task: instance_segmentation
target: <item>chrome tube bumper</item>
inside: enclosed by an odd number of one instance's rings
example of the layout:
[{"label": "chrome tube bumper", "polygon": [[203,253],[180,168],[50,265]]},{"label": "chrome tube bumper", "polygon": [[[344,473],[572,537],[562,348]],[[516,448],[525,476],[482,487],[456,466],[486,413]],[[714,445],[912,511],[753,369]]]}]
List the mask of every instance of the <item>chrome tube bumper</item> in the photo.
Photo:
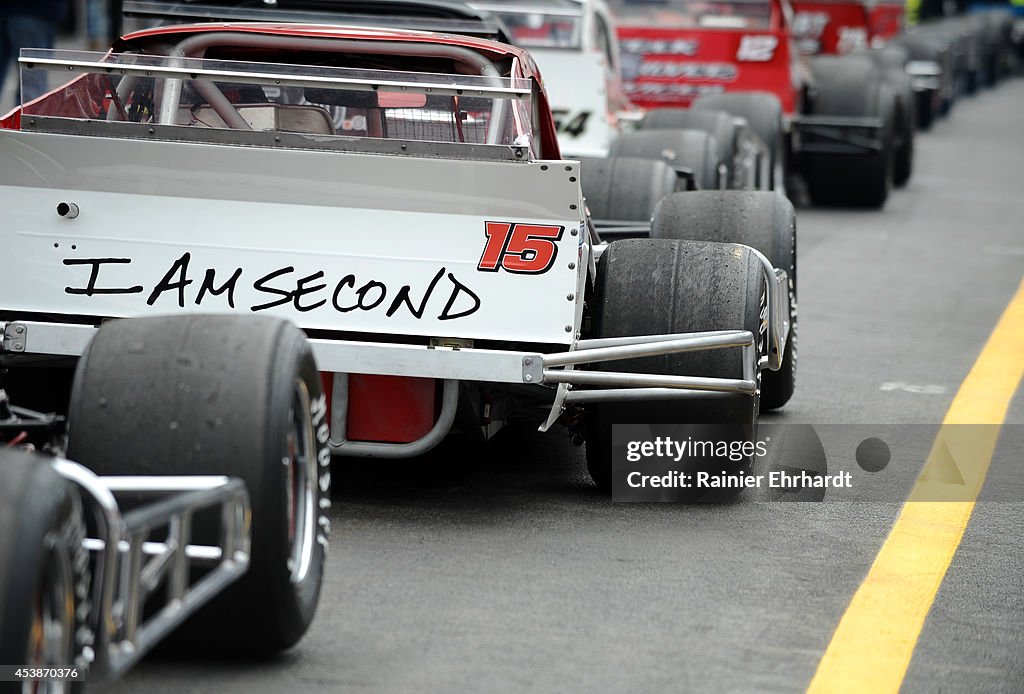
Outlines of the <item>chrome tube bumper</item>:
[{"label": "chrome tube bumper", "polygon": [[[58,474],[78,485],[96,528],[95,537],[83,539],[83,546],[90,554],[91,582],[89,627],[95,640],[80,657],[92,683],[110,681],[124,673],[159,641],[246,571],[250,560],[251,514],[248,493],[242,480],[218,476],[151,477],[147,476],[100,477],[78,464],[58,457],[51,463]],[[194,545],[191,540],[192,517],[201,510],[220,508],[220,540],[214,545]],[[153,496],[157,498],[122,514],[115,497],[120,494]],[[195,565],[208,569],[199,577],[192,576]]]}]

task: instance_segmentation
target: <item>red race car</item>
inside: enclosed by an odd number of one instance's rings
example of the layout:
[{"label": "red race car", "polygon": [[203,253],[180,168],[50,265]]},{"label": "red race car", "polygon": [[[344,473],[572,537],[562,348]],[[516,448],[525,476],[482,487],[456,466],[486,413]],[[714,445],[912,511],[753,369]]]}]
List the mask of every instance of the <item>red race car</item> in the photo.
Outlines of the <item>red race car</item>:
[{"label": "red race car", "polygon": [[[918,129],[928,129],[941,110],[943,94],[949,91],[951,79],[937,60],[921,60],[921,49],[913,48],[918,38],[904,36],[905,10],[902,2],[867,2],[863,0],[797,0],[793,5],[795,12],[792,31],[797,49],[804,55],[841,55],[865,51],[889,72],[888,79],[898,91],[898,96],[912,103],[914,118],[908,119],[907,128],[913,119]],[[899,71],[907,72],[908,77],[903,77]]]},{"label": "red race car", "polygon": [[794,11],[792,31],[798,50],[805,54],[844,54],[870,47],[880,48],[904,30],[905,9],[902,2],[866,2],[862,0],[797,0],[792,3]]},{"label": "red race car", "polygon": [[625,87],[632,100],[646,109],[672,109],[666,113],[652,112],[640,128],[687,127],[694,122],[694,111],[719,110],[744,119],[770,149],[774,172],[771,187],[781,188],[782,181],[796,182],[800,173],[815,203],[881,207],[893,186],[908,180],[912,158],[912,122],[904,85],[898,83],[903,69],[895,70],[864,54],[810,58],[800,55],[793,43],[792,9],[787,0],[733,0],[721,2],[615,0],[613,10],[617,13]]}]

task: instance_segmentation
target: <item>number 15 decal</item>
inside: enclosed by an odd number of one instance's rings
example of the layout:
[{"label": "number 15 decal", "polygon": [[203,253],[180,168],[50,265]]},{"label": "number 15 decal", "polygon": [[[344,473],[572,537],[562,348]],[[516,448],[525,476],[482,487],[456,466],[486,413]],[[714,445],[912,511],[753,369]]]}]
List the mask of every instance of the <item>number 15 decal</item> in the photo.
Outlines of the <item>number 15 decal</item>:
[{"label": "number 15 decal", "polygon": [[551,268],[555,260],[558,248],[555,242],[559,240],[564,230],[564,226],[513,223],[503,222],[485,222],[485,234],[488,239],[478,265],[478,271],[497,272],[499,267],[508,272],[520,274],[542,274]]}]

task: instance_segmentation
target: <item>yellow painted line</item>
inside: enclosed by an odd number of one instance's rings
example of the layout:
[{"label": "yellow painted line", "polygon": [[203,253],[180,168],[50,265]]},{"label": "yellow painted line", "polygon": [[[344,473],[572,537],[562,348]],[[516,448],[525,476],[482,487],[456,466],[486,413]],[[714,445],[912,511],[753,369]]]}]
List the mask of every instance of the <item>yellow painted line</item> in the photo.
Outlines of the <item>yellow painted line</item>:
[{"label": "yellow painted line", "polygon": [[953,400],[920,475],[888,537],[840,621],[807,692],[899,692],[928,612],[966,529],[989,466],[1007,410],[1024,372],[1024,286],[1022,282]]}]

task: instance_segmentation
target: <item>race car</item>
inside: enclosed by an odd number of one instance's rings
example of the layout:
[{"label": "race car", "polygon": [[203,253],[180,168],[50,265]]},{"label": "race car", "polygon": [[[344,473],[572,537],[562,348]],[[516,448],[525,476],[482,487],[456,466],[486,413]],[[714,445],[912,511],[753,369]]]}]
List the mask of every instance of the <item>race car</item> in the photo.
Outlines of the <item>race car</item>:
[{"label": "race car", "polygon": [[959,96],[975,94],[980,87],[992,87],[1001,79],[1015,71],[1015,55],[1012,17],[1007,11],[989,10],[963,16],[956,16],[926,22],[912,27],[889,44],[900,46],[908,52],[910,61],[908,68],[911,74],[921,74],[926,81],[930,75],[938,93],[934,102],[924,107],[931,109],[925,116],[945,116]]},{"label": "race car", "polygon": [[474,6],[494,13],[508,29],[511,43],[529,50],[543,73],[563,154],[574,157],[605,157],[621,131],[620,119],[639,118],[640,114],[624,93],[621,77],[618,46],[613,21],[606,4],[601,0],[491,0],[474,2]]},{"label": "race car", "polygon": [[[1004,56],[1010,55],[1010,23],[999,13],[985,13],[962,18],[950,19],[905,31],[903,2],[865,2],[858,0],[795,0],[794,6],[793,34],[798,51],[806,55],[830,54],[835,56],[862,51],[879,62],[898,97],[910,103],[912,108],[899,108],[898,113],[915,111],[917,127],[928,129],[936,117],[947,114],[958,93],[972,94],[981,86],[992,86],[1006,71]],[[904,78],[900,68],[910,76]]]},{"label": "race car", "polygon": [[910,63],[910,51],[896,43],[889,44],[888,39],[902,32],[904,11],[902,2],[863,2],[859,0],[798,0],[793,3],[792,33],[797,51],[806,56],[855,54],[869,57],[876,62],[895,99],[895,126],[897,146],[894,165],[894,185],[904,185],[910,178],[913,160],[914,132],[917,127],[930,125],[937,97],[936,76],[939,72],[936,64]]},{"label": "race car", "polygon": [[815,203],[882,207],[895,181],[904,181],[910,174],[912,151],[901,103],[882,67],[866,56],[823,56],[807,61],[794,48],[791,26],[792,10],[787,0],[758,1],[730,0],[712,2],[615,0],[611,5],[617,20],[626,92],[634,102],[647,109],[672,109],[676,114],[656,118],[657,127],[677,126],[691,118],[683,109],[718,110],[744,118],[770,149],[775,172],[770,185],[780,189],[784,180],[800,173]]},{"label": "race car", "polygon": [[410,0],[397,3],[390,0],[293,0],[255,7],[245,0],[205,0],[201,2],[154,2],[150,0],[130,0],[123,5],[127,21],[140,29],[171,22],[196,21],[258,21],[351,24],[425,30],[489,38],[528,49],[543,73],[563,155],[577,157],[606,157],[611,143],[621,130],[620,118],[639,118],[640,114],[624,95],[621,83],[617,42],[609,10],[602,0],[484,0],[480,2],[458,2],[454,0]]},{"label": "race car", "polygon": [[[522,49],[474,37],[361,27],[252,23],[161,27],[127,35],[106,55],[31,50],[22,54],[22,69],[72,80],[0,120],[0,195],[5,222],[0,228],[13,268],[0,277],[7,328],[28,335],[19,353],[81,359],[99,323],[132,325],[140,315],[209,313],[243,317],[266,315],[292,320],[309,336],[326,393],[324,438],[336,457],[403,458],[425,453],[451,434],[487,440],[513,418],[534,420],[542,430],[562,425],[576,442],[587,444],[587,466],[599,489],[613,489],[613,425],[631,421],[725,425],[737,440],[753,440],[761,402],[778,407],[794,392],[790,336],[795,239],[792,205],[779,195],[749,191],[709,191],[668,196],[659,205],[647,238],[604,243],[586,213],[578,161],[562,159],[553,120],[534,60]],[[126,432],[145,408],[128,381],[110,378],[89,402]],[[178,340],[167,340],[161,354],[178,361]],[[108,464],[85,449],[78,454],[89,467]],[[151,344],[127,336],[128,349]]]},{"label": "race car", "polygon": [[[715,112],[689,113],[686,119],[660,125],[656,140],[648,133],[635,132],[634,124],[642,122],[650,129],[658,117],[647,118],[626,96],[621,75],[620,52],[613,18],[602,0],[494,0],[474,6],[492,11],[508,28],[512,43],[529,49],[543,71],[563,152],[582,159],[584,192],[591,205],[590,211],[606,236],[628,236],[637,233],[634,222],[648,223],[660,198],[680,190],[767,189],[770,177],[768,151],[745,124]],[[637,179],[647,183],[638,187]],[[637,195],[638,188],[647,194]]]}]

